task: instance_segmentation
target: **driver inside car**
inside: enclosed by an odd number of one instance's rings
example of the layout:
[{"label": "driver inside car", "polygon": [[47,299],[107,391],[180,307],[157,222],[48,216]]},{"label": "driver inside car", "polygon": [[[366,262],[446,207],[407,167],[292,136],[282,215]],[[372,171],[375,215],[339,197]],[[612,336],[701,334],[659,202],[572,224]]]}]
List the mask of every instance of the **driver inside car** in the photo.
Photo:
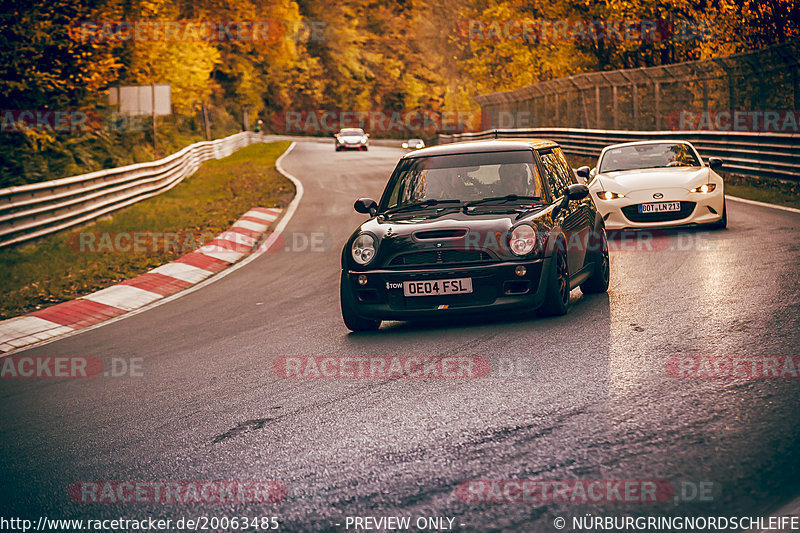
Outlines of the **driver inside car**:
[{"label": "driver inside car", "polygon": [[541,196],[537,190],[535,184],[531,184],[529,178],[528,166],[524,163],[517,163],[515,164],[505,164],[501,166],[499,170],[500,180],[504,194],[515,194],[521,196]]}]

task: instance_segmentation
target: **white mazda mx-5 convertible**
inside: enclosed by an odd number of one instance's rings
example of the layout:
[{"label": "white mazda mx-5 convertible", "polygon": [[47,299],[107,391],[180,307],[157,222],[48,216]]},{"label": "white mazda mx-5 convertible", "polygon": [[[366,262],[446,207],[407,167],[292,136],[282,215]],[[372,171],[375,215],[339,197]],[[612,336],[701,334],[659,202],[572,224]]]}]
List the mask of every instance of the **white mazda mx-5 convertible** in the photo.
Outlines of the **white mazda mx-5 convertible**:
[{"label": "white mazda mx-5 convertible", "polygon": [[722,159],[711,157],[706,165],[694,147],[687,141],[645,141],[612,145],[604,148],[594,169],[582,167],[575,172],[586,181],[607,229],[644,228],[698,225],[723,229],[727,224],[723,179],[714,171],[722,166]]}]

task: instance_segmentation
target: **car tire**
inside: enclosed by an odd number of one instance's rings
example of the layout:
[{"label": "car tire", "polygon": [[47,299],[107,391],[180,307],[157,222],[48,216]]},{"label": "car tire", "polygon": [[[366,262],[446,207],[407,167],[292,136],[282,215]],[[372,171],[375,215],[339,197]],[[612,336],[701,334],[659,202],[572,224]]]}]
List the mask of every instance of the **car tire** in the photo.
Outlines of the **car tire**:
[{"label": "car tire", "polygon": [[348,287],[346,287],[345,273],[342,272],[340,283],[340,299],[342,318],[347,328],[354,332],[359,332],[374,331],[380,328],[381,320],[372,320],[363,318],[358,315],[355,310],[355,305],[352,293]]},{"label": "car tire", "polygon": [[545,299],[538,312],[541,316],[557,316],[566,314],[569,308],[570,284],[566,251],[560,250],[555,252],[550,262],[550,270],[547,280]]},{"label": "car tire", "polygon": [[594,294],[607,292],[610,278],[610,267],[608,249],[608,244],[605,229],[602,229],[601,243],[592,243],[600,248],[588,253],[590,261],[594,263],[594,269],[592,274],[585,282],[580,285],[581,291],[586,294]]},{"label": "car tire", "polygon": [[727,226],[727,213],[726,202],[727,201],[723,200],[723,208],[722,215],[721,219],[717,222],[711,224],[708,226],[712,229],[725,229]]}]

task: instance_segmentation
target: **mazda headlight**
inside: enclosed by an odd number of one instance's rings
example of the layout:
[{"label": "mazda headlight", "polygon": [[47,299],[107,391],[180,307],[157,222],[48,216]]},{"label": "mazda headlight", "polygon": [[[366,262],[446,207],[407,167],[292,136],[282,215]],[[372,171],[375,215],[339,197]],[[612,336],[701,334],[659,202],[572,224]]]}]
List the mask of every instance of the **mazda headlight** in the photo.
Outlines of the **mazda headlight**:
[{"label": "mazda headlight", "polygon": [[608,191],[597,191],[597,195],[600,199],[607,200],[611,200],[626,197],[622,194]]},{"label": "mazda headlight", "polygon": [[375,258],[375,238],[368,234],[360,234],[354,241],[351,248],[351,253],[355,262],[361,265],[367,265]]},{"label": "mazda headlight", "polygon": [[512,230],[509,242],[512,253],[519,256],[527,255],[533,251],[536,245],[536,234],[534,228],[527,224],[521,224]]},{"label": "mazda headlight", "polygon": [[710,183],[708,184],[704,184],[695,188],[690,190],[690,192],[699,193],[709,193],[715,190],[716,186],[716,184]]},{"label": "mazda headlight", "polygon": [[367,142],[367,138],[366,137],[362,137],[361,142],[363,144],[365,144]]}]

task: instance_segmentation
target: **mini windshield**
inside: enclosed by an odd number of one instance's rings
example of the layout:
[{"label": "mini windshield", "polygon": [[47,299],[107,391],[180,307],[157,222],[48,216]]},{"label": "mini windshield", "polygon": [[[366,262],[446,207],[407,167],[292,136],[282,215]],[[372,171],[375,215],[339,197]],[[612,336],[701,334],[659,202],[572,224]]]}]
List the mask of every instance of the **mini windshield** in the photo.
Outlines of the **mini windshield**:
[{"label": "mini windshield", "polygon": [[613,148],[606,151],[600,163],[599,172],[604,173],[637,169],[671,167],[692,167],[701,166],[694,151],[687,143],[653,143],[649,144],[633,145]]},{"label": "mini windshield", "polygon": [[544,188],[533,159],[533,152],[522,151],[445,155],[404,159],[400,161],[388,183],[381,200],[379,211],[393,210],[414,204],[420,204],[420,208],[430,208],[443,201],[453,205],[453,200],[464,202],[499,196],[510,195],[544,197]]}]

